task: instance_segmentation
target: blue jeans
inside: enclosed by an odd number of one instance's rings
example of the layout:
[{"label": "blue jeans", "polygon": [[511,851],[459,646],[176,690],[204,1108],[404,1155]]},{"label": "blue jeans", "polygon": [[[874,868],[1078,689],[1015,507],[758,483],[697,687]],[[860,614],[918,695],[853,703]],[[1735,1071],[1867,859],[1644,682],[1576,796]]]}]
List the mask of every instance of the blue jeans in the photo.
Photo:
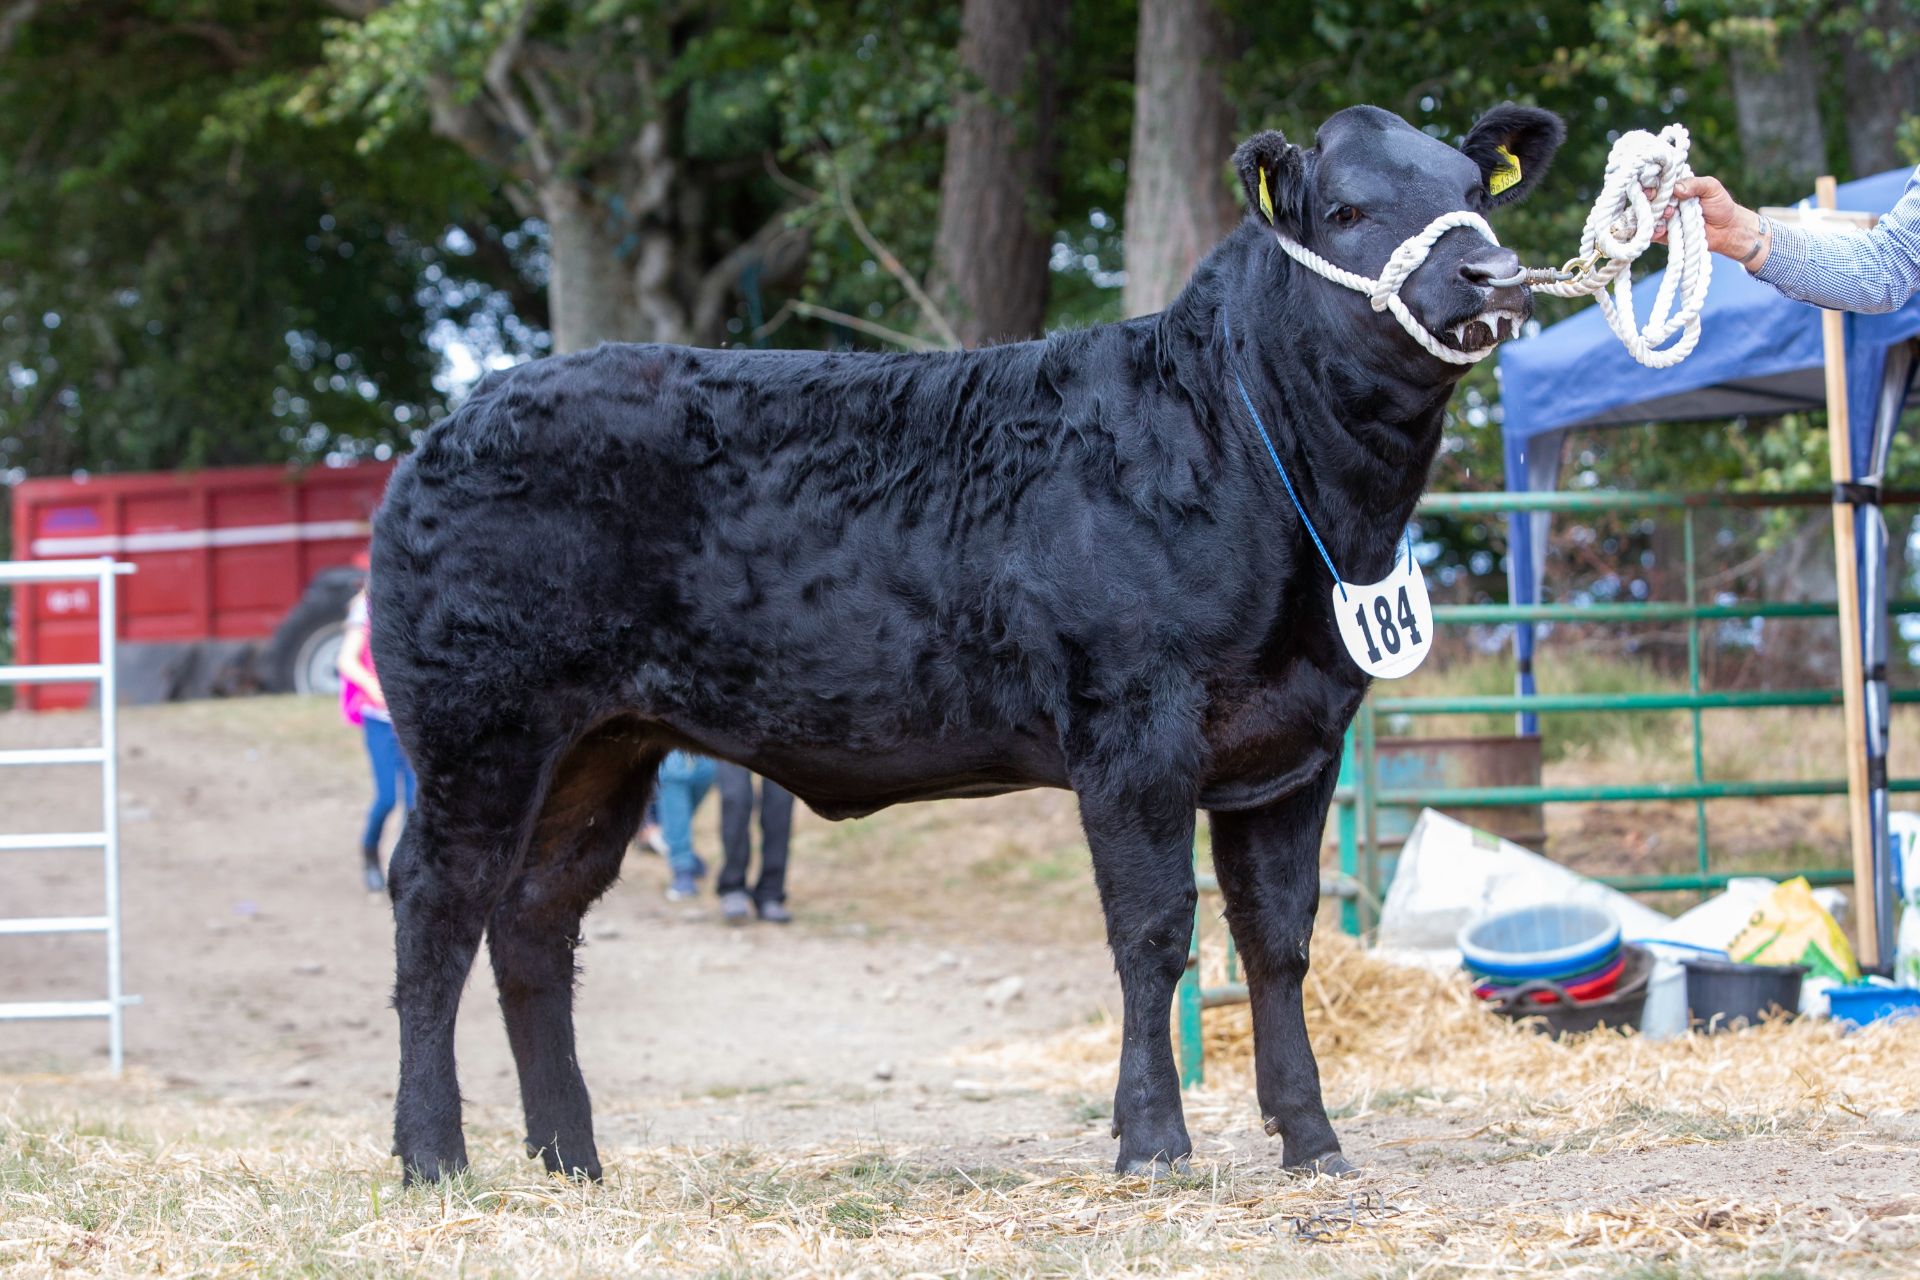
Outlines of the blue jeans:
[{"label": "blue jeans", "polygon": [[377,849],[387,819],[404,788],[404,806],[409,813],[415,806],[416,777],[401,751],[391,722],[367,715],[361,725],[372,770],[375,792],[362,840],[363,851]]},{"label": "blue jeans", "polygon": [[657,787],[659,816],[668,849],[668,862],[674,878],[699,877],[706,868],[693,849],[691,826],[693,815],[713,784],[716,764],[711,759],[676,750],[669,753],[659,769]]}]

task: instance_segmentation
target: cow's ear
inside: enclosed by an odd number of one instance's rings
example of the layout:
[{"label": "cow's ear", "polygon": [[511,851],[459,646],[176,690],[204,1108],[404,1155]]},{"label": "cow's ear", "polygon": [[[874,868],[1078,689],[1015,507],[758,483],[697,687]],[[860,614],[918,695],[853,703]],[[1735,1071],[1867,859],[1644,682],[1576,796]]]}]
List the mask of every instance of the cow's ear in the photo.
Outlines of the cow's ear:
[{"label": "cow's ear", "polygon": [[1305,199],[1305,163],[1301,149],[1289,143],[1279,131],[1269,130],[1252,135],[1235,150],[1233,162],[1244,189],[1250,212],[1265,225],[1298,230]]},{"label": "cow's ear", "polygon": [[1475,124],[1460,149],[1479,166],[1495,207],[1523,199],[1545,174],[1554,155],[1565,138],[1565,125],[1557,114],[1538,108],[1505,103],[1488,110]]}]

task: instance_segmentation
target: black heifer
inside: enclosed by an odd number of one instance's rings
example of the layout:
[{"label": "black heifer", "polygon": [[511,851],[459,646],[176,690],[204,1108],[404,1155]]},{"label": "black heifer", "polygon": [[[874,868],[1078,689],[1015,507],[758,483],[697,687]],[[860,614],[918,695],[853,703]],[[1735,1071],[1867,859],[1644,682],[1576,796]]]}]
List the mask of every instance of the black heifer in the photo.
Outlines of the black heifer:
[{"label": "black heifer", "polygon": [[[676,746],[736,761],[777,780],[829,819],[905,802],[1045,786],[1076,791],[1124,1000],[1124,1040],[1112,1120],[1123,1171],[1190,1154],[1167,1023],[1195,909],[1190,856],[1197,806],[1212,811],[1214,859],[1253,998],[1259,1106],[1289,1165],[1347,1168],[1324,1110],[1300,1000],[1318,894],[1317,853],[1341,739],[1366,685],[1335,634],[1328,579],[1233,386],[1242,377],[1337,564],[1352,582],[1382,577],[1425,482],[1458,366],[1435,360],[1360,295],[1309,274],[1276,249],[1274,227],[1349,268],[1376,274],[1395,245],[1443,212],[1503,204],[1537,182],[1563,131],[1548,113],[1506,105],[1482,118],[1459,151],[1372,107],[1339,112],[1306,150],[1263,132],[1235,154],[1253,209],[1164,314],[984,351],[915,355],[724,351],[612,345],[490,376],[395,474],[376,531],[372,588],[375,652],[399,733],[419,773],[419,804],[392,863],[402,1047],[395,1144],[409,1178],[437,1176],[466,1163],[453,1049],[457,1000],[484,931],[525,1103],[528,1147],[552,1170],[599,1174],[587,1092],[575,1056],[571,1004],[582,913],[614,880],[663,753]],[[1430,329],[1490,345],[1497,335],[1463,323],[1491,309],[1526,312],[1528,294],[1483,283],[1517,266],[1516,256],[1456,227],[1408,282],[1403,296]],[[1518,159],[1522,181],[1492,197],[1501,146]],[[1273,227],[1256,198],[1264,172]]]}]

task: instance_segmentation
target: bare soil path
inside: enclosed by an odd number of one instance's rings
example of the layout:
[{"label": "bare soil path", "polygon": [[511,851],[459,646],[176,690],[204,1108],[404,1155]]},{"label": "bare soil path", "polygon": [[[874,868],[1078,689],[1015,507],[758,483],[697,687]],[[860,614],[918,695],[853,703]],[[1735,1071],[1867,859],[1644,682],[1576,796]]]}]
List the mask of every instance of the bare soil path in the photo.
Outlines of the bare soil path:
[{"label": "bare soil path", "polygon": [[[666,903],[661,859],[634,851],[623,879],[588,917],[578,1017],[582,1061],[609,1139],[733,1134],[769,1138],[825,1128],[834,1135],[915,1139],[947,1131],[945,1112],[979,1109],[958,1096],[950,1056],[967,1045],[1060,1029],[1118,1001],[1090,890],[1080,905],[1086,924],[1056,942],[1018,945],[970,933],[964,912],[941,924],[938,898],[954,865],[931,850],[880,865],[872,903],[847,899],[859,890],[827,823],[802,812],[796,834],[792,892],[799,919],[793,927],[721,925],[710,895],[696,904]],[[367,790],[357,741],[325,708],[285,698],[136,709],[122,715],[126,987],[145,1001],[128,1013],[128,1062],[174,1088],[207,1097],[361,1111],[389,1104],[397,1065],[388,903],[359,887],[355,838]],[[96,997],[104,986],[97,938],[0,938],[0,999]],[[96,912],[101,883],[93,854],[13,854],[0,879],[0,915]],[[465,1095],[480,1108],[517,1106],[516,1088],[484,954],[466,992],[457,1042]],[[8,776],[7,830],[67,830],[98,819],[97,773],[81,768],[41,768]],[[89,1022],[0,1025],[0,1071],[74,1072],[104,1064],[104,1028]],[[95,731],[92,715],[0,716],[0,746],[83,745]],[[715,854],[715,801],[707,802],[697,829],[699,848]],[[955,833],[995,829],[946,816]],[[919,896],[911,913],[888,905]]]}]

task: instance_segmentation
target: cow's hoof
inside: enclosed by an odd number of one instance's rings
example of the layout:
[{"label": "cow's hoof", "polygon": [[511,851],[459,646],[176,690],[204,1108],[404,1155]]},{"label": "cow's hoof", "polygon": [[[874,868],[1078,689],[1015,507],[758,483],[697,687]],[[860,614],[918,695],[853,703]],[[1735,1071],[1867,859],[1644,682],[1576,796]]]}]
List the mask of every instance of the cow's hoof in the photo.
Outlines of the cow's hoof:
[{"label": "cow's hoof", "polygon": [[455,1156],[435,1159],[403,1158],[402,1185],[408,1187],[425,1185],[464,1173],[470,1167],[463,1151]]},{"label": "cow's hoof", "polygon": [[1153,1178],[1165,1178],[1176,1174],[1185,1175],[1191,1171],[1189,1157],[1182,1156],[1169,1159],[1166,1155],[1157,1155],[1150,1157],[1130,1157],[1123,1155],[1116,1160],[1115,1173],[1124,1176],[1145,1176]]},{"label": "cow's hoof", "polygon": [[602,1167],[592,1146],[588,1144],[586,1156],[563,1156],[555,1144],[538,1145],[531,1138],[524,1142],[525,1153],[531,1158],[540,1159],[546,1172],[551,1175],[568,1177],[597,1183],[602,1181]]},{"label": "cow's hoof", "polygon": [[549,1175],[565,1177],[583,1182],[600,1183],[603,1179],[602,1166],[596,1157],[583,1161],[563,1161],[553,1156],[551,1152],[542,1152],[541,1157],[545,1170]]},{"label": "cow's hoof", "polygon": [[1360,1175],[1361,1170],[1350,1162],[1341,1152],[1335,1151],[1288,1166],[1289,1170],[1308,1176],[1321,1176],[1344,1177]]}]

